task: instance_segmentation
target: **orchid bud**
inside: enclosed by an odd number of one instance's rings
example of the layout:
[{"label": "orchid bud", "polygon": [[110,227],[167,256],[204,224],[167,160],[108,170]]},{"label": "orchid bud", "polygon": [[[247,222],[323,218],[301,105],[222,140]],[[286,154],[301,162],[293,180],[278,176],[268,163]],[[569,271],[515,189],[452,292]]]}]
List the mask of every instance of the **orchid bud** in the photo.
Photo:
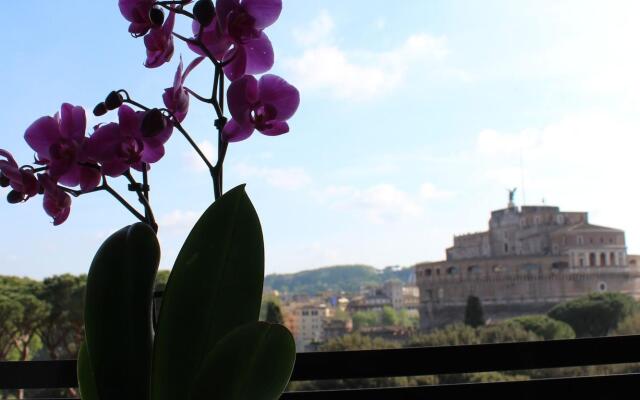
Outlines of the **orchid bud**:
[{"label": "orchid bud", "polygon": [[8,187],[10,183],[10,179],[7,176],[2,173],[0,173],[0,187]]},{"label": "orchid bud", "polygon": [[24,195],[16,190],[12,190],[8,193],[7,197],[7,201],[12,204],[21,203],[24,199]]},{"label": "orchid bud", "polygon": [[149,14],[149,19],[154,26],[157,27],[161,27],[164,21],[164,14],[162,10],[158,7],[154,7],[150,9]]},{"label": "orchid bud", "polygon": [[216,14],[214,5],[212,0],[200,0],[193,6],[193,14],[195,18],[202,27],[205,27],[211,24]]},{"label": "orchid bud", "polygon": [[104,104],[107,110],[112,110],[116,109],[121,106],[123,102],[123,98],[122,97],[118,92],[113,91],[108,94],[108,95],[105,100],[103,104]]},{"label": "orchid bud", "polygon": [[140,129],[143,137],[152,137],[159,133],[166,128],[166,120],[164,116],[160,110],[155,108],[146,112],[142,120],[141,127]]},{"label": "orchid bud", "polygon": [[106,114],[108,110],[104,102],[101,102],[96,105],[93,110],[93,114],[96,116],[101,116]]}]

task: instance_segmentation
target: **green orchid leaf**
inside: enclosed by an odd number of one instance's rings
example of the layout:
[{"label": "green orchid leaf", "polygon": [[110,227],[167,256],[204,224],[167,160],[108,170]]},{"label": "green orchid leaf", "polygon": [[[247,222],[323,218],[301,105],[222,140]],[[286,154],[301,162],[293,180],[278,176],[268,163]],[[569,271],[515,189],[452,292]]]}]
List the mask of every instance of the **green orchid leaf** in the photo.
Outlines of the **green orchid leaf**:
[{"label": "green orchid leaf", "polygon": [[258,320],[262,292],[264,269],[264,251],[261,227],[257,214],[242,185],[226,193],[207,209],[191,231],[178,256],[170,276],[163,296],[154,351],[152,382],[152,400],[172,400],[185,398],[206,356],[221,338],[237,327]]},{"label": "green orchid leaf", "polygon": [[152,304],[154,281],[160,258],[160,248],[154,231],[145,224],[138,223],[119,230],[107,239],[99,249],[92,263],[88,274],[85,307],[85,322],[87,349],[94,373],[96,385],[100,400],[149,399],[149,393],[153,342],[152,321]]},{"label": "green orchid leaf", "polygon": [[290,332],[282,325],[263,322],[253,322],[236,329],[223,338],[207,356],[203,367],[198,374],[192,388],[190,400],[213,400],[217,399],[234,400],[277,400],[285,389],[292,373],[296,355],[295,342]]},{"label": "green orchid leaf", "polygon": [[83,342],[79,350],[77,364],[77,369],[78,383],[80,394],[82,400],[99,400],[97,389],[95,383],[95,379],[88,353],[86,342]]}]

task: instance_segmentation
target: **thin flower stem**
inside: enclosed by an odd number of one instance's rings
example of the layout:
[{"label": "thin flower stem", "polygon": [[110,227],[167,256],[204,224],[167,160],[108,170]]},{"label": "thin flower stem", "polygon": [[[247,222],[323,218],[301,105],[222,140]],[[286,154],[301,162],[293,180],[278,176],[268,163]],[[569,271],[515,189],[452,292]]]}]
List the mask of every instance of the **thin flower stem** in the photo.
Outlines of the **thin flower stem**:
[{"label": "thin flower stem", "polygon": [[174,36],[188,44],[193,44],[199,47],[205,54],[210,61],[215,65],[219,65],[221,63],[215,59],[215,58],[209,50],[200,39],[190,39],[183,36],[175,32],[171,32]]},{"label": "thin flower stem", "polygon": [[50,167],[46,166],[35,168],[31,165],[25,165],[20,167],[20,170],[28,170],[33,173],[36,173],[48,170],[49,168]]},{"label": "thin flower stem", "polygon": [[184,5],[188,4],[190,0],[175,0],[173,1],[158,1],[154,3],[157,5]]},{"label": "thin flower stem", "polygon": [[185,90],[190,94],[200,101],[205,103],[212,104],[213,100],[209,98],[205,98],[205,97],[198,94],[194,91],[187,87],[184,87]]},{"label": "thin flower stem", "polygon": [[127,171],[124,175],[130,183],[130,190],[135,191],[141,204],[145,207],[145,219],[147,224],[157,233],[158,229],[158,226],[155,219],[152,208],[150,205],[148,191],[149,187],[147,179],[146,167],[146,163],[143,163],[143,182],[142,187],[133,177],[130,171]]},{"label": "thin flower stem", "polygon": [[147,223],[147,219],[132,206],[121,196],[112,188],[105,181],[102,186],[104,191],[105,190],[108,192],[117,200],[129,211],[137,218],[142,222]]},{"label": "thin flower stem", "polygon": [[176,119],[171,113],[173,121],[174,127],[182,133],[185,138],[198,154],[203,161],[207,166],[209,170],[212,170],[214,167],[197,145],[188,133]]},{"label": "thin flower stem", "polygon": [[59,188],[75,197],[79,197],[83,195],[100,191],[106,191],[109,193],[117,200],[130,212],[138,219],[142,222],[148,223],[145,217],[140,213],[132,206],[120,195],[112,188],[108,184],[104,175],[103,176],[103,184],[91,190],[87,191],[76,190],[62,186],[58,185]]},{"label": "thin flower stem", "polygon": [[162,7],[170,11],[174,11],[175,13],[184,15],[192,19],[195,19],[194,15],[190,12],[184,10],[180,8],[171,8],[169,4],[162,4],[165,2],[159,2],[155,4],[157,4]]},{"label": "thin flower stem", "polygon": [[[222,133],[227,120],[223,116],[218,118],[215,125],[218,131],[218,158],[215,167],[214,183],[216,199],[218,199],[223,193],[223,165],[228,147],[228,142],[223,137]],[[223,114],[224,94],[224,75],[221,70],[221,68],[217,68],[217,73],[216,80],[218,91],[218,103],[220,106],[220,114]],[[214,88],[214,96],[215,94],[215,86]]]},{"label": "thin flower stem", "polygon": [[124,103],[128,103],[140,108],[146,111],[148,111],[151,109],[129,98],[123,100]]}]

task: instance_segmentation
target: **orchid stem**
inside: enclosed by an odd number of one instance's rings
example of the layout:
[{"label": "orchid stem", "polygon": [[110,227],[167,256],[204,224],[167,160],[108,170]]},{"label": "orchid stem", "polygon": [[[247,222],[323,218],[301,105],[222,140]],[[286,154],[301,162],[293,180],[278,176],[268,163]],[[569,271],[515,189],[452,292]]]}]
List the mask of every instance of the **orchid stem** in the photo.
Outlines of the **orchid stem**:
[{"label": "orchid stem", "polygon": [[127,171],[124,175],[130,183],[129,190],[135,191],[141,204],[144,206],[145,212],[145,221],[157,234],[158,228],[153,212],[153,211],[150,205],[148,192],[149,190],[148,180],[146,172],[146,163],[143,163],[143,183],[141,186],[133,177],[130,171]]},{"label": "orchid stem", "polygon": [[156,4],[168,10],[169,11],[174,11],[175,13],[184,15],[192,19],[195,19],[194,15],[191,13],[180,8],[171,8],[169,4],[175,4],[177,3],[157,2]]}]

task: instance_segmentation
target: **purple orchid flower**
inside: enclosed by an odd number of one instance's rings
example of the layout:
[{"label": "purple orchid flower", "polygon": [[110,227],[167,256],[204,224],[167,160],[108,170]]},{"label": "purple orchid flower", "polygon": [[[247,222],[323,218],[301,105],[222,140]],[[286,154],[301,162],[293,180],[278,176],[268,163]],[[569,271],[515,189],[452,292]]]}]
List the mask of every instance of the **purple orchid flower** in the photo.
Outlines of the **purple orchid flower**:
[{"label": "purple orchid flower", "polygon": [[[216,0],[216,11],[219,24],[213,23],[206,27],[200,36],[200,25],[194,21],[192,28],[195,36],[202,41],[205,46],[215,58],[226,63],[224,70],[226,76],[233,81],[247,74],[258,74],[266,72],[273,66],[274,60],[273,48],[269,39],[262,31],[276,21],[280,14],[282,7],[282,0]],[[197,45],[190,45],[191,49],[201,55],[205,54]]]},{"label": "purple orchid flower", "polygon": [[38,194],[39,187],[38,182],[32,170],[30,169],[20,169],[12,155],[6,150],[0,149],[0,157],[4,157],[6,160],[0,160],[0,187],[5,187],[10,186],[15,194],[17,201],[25,201]]},{"label": "purple orchid flower", "polygon": [[99,126],[88,141],[87,152],[99,162],[103,173],[108,176],[117,177],[126,172],[130,167],[142,171],[143,163],[150,164],[158,161],[165,154],[164,145],[171,135],[173,127],[170,123],[160,132],[152,136],[144,136],[141,131],[141,123],[145,113],[135,111],[124,104],[118,111],[119,122]]},{"label": "purple orchid flower", "polygon": [[45,174],[39,174],[38,178],[44,189],[43,207],[46,213],[53,218],[53,225],[56,226],[65,222],[69,215],[71,206],[71,198],[68,193],[61,189],[49,175]]},{"label": "purple orchid flower", "polygon": [[121,13],[126,20],[130,22],[129,32],[136,37],[144,35],[154,26],[150,19],[149,14],[154,5],[155,0],[119,0],[118,5]]},{"label": "purple orchid flower", "polygon": [[268,136],[275,136],[289,132],[289,126],[285,121],[292,117],[297,109],[300,99],[298,90],[283,79],[274,75],[268,74],[262,76],[258,82],[254,76],[245,76],[231,83],[227,93],[229,110],[233,118],[224,126],[223,135],[228,142],[240,141],[249,137],[255,129]]},{"label": "purple orchid flower", "polygon": [[56,113],[53,117],[47,116],[41,117],[29,126],[25,133],[25,139],[29,145],[37,154],[37,162],[48,166],[48,173],[55,181],[71,187],[79,185],[83,191],[90,190],[97,186],[100,180],[100,174],[97,169],[81,165],[90,162],[84,151],[86,120],[85,110],[81,107],[65,103],[61,107],[61,113]]},{"label": "purple orchid flower", "polygon": [[174,78],[174,82],[172,88],[166,88],[162,97],[164,103],[168,110],[172,112],[178,122],[182,122],[185,118],[187,114],[189,105],[189,95],[187,91],[183,86],[184,82],[188,75],[205,57],[196,57],[187,67],[183,75],[182,70],[183,65],[181,57],[179,65]]},{"label": "purple orchid flower", "polygon": [[170,60],[174,52],[173,34],[172,34],[175,21],[175,12],[171,10],[167,19],[161,27],[152,28],[149,33],[145,35],[144,42],[146,49],[147,58],[144,64],[146,68],[157,68]]}]

